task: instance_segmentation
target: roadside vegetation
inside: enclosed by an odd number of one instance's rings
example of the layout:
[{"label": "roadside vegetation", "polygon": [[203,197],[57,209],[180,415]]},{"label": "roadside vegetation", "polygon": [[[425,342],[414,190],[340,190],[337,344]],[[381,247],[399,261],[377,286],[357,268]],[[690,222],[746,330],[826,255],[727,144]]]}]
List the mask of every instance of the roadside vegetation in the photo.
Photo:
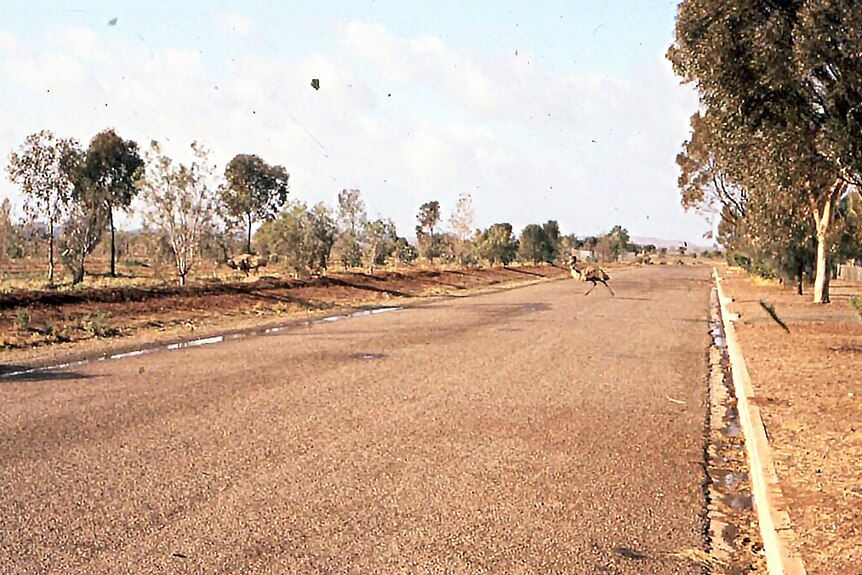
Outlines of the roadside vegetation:
[{"label": "roadside vegetation", "polygon": [[[156,141],[143,150],[136,142],[123,139],[111,128],[96,134],[86,148],[73,139],[61,138],[46,129],[30,136],[9,157],[7,176],[22,190],[24,218],[16,221],[10,199],[4,199],[0,211],[0,289],[7,291],[24,288],[57,290],[170,282],[215,282],[234,279],[251,270],[236,264],[236,256],[254,255],[255,271],[271,276],[310,277],[333,271],[508,265],[515,263],[565,265],[576,252],[582,260],[651,262],[686,254],[685,245],[671,251],[634,243],[621,225],[600,236],[563,235],[556,220],[528,225],[518,233],[507,221],[477,229],[471,196],[461,194],[448,216],[438,200],[429,200],[418,207],[412,238],[405,237],[390,218],[370,219],[361,190],[348,188],[338,192],[334,207],[323,203],[311,205],[291,195],[289,170],[252,154],[238,154],[222,169],[214,165],[205,144],[192,142],[187,163],[170,158]],[[114,221],[118,212],[137,215],[139,230],[118,230]]]},{"label": "roadside vegetation", "polygon": [[726,248],[729,261],[761,276],[778,278],[801,291],[811,283],[814,303],[829,303],[829,282],[836,264],[862,260],[862,233],[859,188],[862,177],[862,73],[857,60],[862,44],[862,10],[848,2],[809,2],[767,3],[744,0],[687,0],[679,6],[675,41],[667,54],[680,78],[697,87],[702,109],[691,118],[692,133],[678,157],[683,207],[720,217],[716,240]]}]

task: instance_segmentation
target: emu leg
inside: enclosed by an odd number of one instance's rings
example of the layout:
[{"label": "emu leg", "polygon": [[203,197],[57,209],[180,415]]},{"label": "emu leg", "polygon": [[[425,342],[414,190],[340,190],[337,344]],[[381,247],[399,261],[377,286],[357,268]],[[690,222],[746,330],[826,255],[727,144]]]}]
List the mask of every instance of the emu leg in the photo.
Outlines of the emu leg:
[{"label": "emu leg", "polygon": [[612,296],[615,296],[615,293],[605,281],[602,281],[603,285],[611,292]]}]

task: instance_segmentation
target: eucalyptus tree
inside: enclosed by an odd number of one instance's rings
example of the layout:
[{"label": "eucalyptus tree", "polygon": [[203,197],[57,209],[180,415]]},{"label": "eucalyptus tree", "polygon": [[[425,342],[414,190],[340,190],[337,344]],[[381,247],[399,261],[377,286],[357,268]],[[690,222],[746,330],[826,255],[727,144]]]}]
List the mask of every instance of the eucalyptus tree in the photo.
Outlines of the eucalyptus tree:
[{"label": "eucalyptus tree", "polygon": [[47,223],[48,257],[48,269],[47,276],[49,285],[53,285],[55,276],[55,230],[66,212],[74,185],[74,175],[69,168],[69,158],[78,145],[74,140],[58,138],[47,129],[27,136],[20,148],[10,154],[7,169],[9,180],[20,186],[24,196],[24,213],[34,222],[42,218]]},{"label": "eucalyptus tree", "polygon": [[145,220],[163,234],[170,246],[180,285],[185,285],[187,276],[197,260],[203,235],[212,227],[216,213],[218,197],[218,186],[216,180],[215,166],[210,163],[208,151],[198,143],[192,143],[191,147],[194,159],[189,165],[175,162],[165,154],[158,142],[153,141],[146,155],[146,168],[143,179],[142,196],[145,202]]},{"label": "eucalyptus tree", "polygon": [[548,250],[547,245],[548,241],[545,231],[542,226],[535,224],[528,224],[522,231],[520,235],[518,254],[519,259],[524,262],[528,261],[536,264],[545,260],[545,255]]},{"label": "eucalyptus tree", "polygon": [[545,241],[543,257],[543,261],[547,263],[554,263],[559,257],[559,246],[561,238],[561,234],[557,220],[548,220],[542,227],[545,237]]},{"label": "eucalyptus tree", "polygon": [[277,165],[270,165],[256,155],[238,154],[225,167],[224,177],[225,182],[220,189],[221,200],[226,209],[228,216],[244,222],[246,226],[246,252],[251,252],[252,227],[256,221],[274,219],[286,202],[289,191],[289,174],[284,167]]},{"label": "eucalyptus tree", "polygon": [[718,154],[718,142],[705,117],[701,112],[697,112],[690,118],[691,134],[689,139],[683,143],[682,151],[675,158],[680,171],[678,182],[681,193],[681,202],[684,209],[707,213],[720,212],[723,218],[732,218],[731,225],[746,215],[747,192],[728,177],[719,165]]},{"label": "eucalyptus tree", "polygon": [[341,263],[346,267],[356,267],[362,265],[363,253],[362,244],[365,227],[367,223],[367,213],[365,203],[361,196],[360,189],[344,189],[339,192],[337,199],[337,235],[335,247]]},{"label": "eucalyptus tree", "polygon": [[502,263],[505,266],[514,260],[518,251],[518,243],[513,234],[513,229],[510,223],[497,223],[484,230],[477,230],[474,241],[479,257],[486,259],[492,264]]},{"label": "eucalyptus tree", "polygon": [[107,211],[107,225],[110,231],[110,275],[116,277],[116,257],[114,213],[116,209],[128,210],[132,201],[138,192],[137,181],[144,165],[136,142],[120,138],[113,129],[106,129],[95,136],[90,142],[83,165],[84,177],[89,180],[94,188],[91,193],[100,195]]},{"label": "eucalyptus tree", "polygon": [[365,223],[363,233],[363,259],[366,266],[369,270],[373,270],[374,266],[379,265],[384,265],[387,258],[395,252],[398,238],[395,223],[390,219],[378,219]]},{"label": "eucalyptus tree", "polygon": [[632,246],[628,230],[619,225],[615,225],[606,236],[608,247],[611,257],[615,260],[619,259],[620,255],[630,250]]},{"label": "eucalyptus tree", "polygon": [[780,188],[788,194],[782,200],[804,206],[815,228],[817,244],[814,302],[829,302],[829,255],[834,242],[833,226],[838,204],[851,185],[859,184],[862,173],[862,68],[857,64],[862,45],[862,12],[852,0],[775,2],[764,0],[685,0],[679,7],[675,40],[667,54],[679,76],[696,85],[711,129],[723,150],[717,157],[720,169],[748,193],[750,202],[765,204],[762,182]]},{"label": "eucalyptus tree", "polygon": [[0,206],[0,264],[5,263],[13,251],[16,243],[16,230],[12,218],[12,203],[8,198],[4,198]]},{"label": "eucalyptus tree", "polygon": [[255,242],[261,250],[269,254],[277,254],[286,267],[292,268],[297,274],[301,272],[320,273],[326,269],[333,244],[336,228],[335,221],[329,208],[320,203],[310,208],[303,202],[295,202],[288,205],[275,219],[265,222],[255,235]]},{"label": "eucalyptus tree", "polygon": [[440,209],[440,205],[438,201],[430,201],[421,205],[417,215],[417,219],[419,223],[416,227],[416,233],[420,254],[433,263],[434,258],[439,255],[439,247],[435,231],[439,226],[441,220]]},{"label": "eucalyptus tree", "polygon": [[102,239],[105,230],[111,218],[111,202],[105,197],[112,193],[102,182],[93,179],[97,174],[89,169],[89,153],[77,148],[72,148],[66,156],[65,168],[71,176],[73,184],[60,234],[61,259],[72,273],[72,284],[75,285],[83,281],[85,274],[85,261]]}]

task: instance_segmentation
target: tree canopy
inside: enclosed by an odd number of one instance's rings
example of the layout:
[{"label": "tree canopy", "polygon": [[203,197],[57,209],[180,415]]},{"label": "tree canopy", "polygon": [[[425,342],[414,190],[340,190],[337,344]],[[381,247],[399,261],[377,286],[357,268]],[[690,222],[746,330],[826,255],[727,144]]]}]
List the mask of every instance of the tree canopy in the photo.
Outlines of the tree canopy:
[{"label": "tree canopy", "polygon": [[286,169],[281,166],[268,164],[256,155],[238,154],[226,165],[224,174],[225,182],[220,189],[220,196],[229,217],[245,220],[247,228],[246,250],[251,253],[251,243],[252,227],[258,220],[275,218],[286,202],[289,191],[289,175]]},{"label": "tree canopy", "polygon": [[112,276],[116,276],[116,259],[114,213],[115,208],[128,209],[138,190],[136,183],[144,167],[144,162],[140,156],[137,143],[131,140],[124,140],[111,128],[97,134],[91,141],[82,164],[83,177],[89,181],[93,188],[89,193],[100,196],[107,209],[107,224],[111,232],[110,272]]},{"label": "tree canopy", "polygon": [[765,205],[773,191],[781,190],[783,201],[804,206],[816,229],[817,244],[815,302],[828,302],[829,253],[834,244],[832,230],[837,205],[849,185],[859,183],[862,172],[862,139],[858,138],[862,121],[862,70],[857,63],[862,45],[862,13],[850,0],[776,2],[745,0],[687,0],[679,6],[675,41],[667,54],[679,76],[697,86],[712,140],[711,146],[717,168],[734,185],[744,190],[750,202]]},{"label": "tree canopy", "polygon": [[7,170],[10,180],[20,186],[25,197],[24,210],[32,220],[42,216],[47,220],[48,228],[47,232],[49,245],[48,284],[54,284],[55,269],[54,246],[55,228],[66,212],[74,186],[74,172],[69,168],[75,164],[71,160],[78,145],[74,140],[57,138],[52,132],[44,130],[28,136],[19,150],[10,154]]}]

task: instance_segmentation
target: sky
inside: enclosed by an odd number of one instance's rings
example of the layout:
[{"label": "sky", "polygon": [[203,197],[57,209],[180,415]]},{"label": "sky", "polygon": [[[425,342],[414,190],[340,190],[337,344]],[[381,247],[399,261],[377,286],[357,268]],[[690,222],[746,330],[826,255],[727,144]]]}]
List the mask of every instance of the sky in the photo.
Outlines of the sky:
[{"label": "sky", "polygon": [[[44,129],[86,143],[108,126],[145,148],[155,139],[177,160],[189,161],[191,141],[206,144],[221,169],[235,154],[255,154],[290,171],[290,199],[334,204],[339,189],[360,189],[370,217],[392,217],[402,235],[412,235],[420,204],[439,200],[444,221],[449,219],[460,194],[471,194],[477,228],[508,221],[518,231],[528,224],[557,220],[563,232],[594,236],[620,224],[633,235],[708,244],[703,235],[711,226],[703,216],[685,213],[680,206],[675,157],[689,132],[689,118],[699,105],[693,88],[680,85],[664,55],[672,40],[677,0],[393,1],[388,0],[245,2],[202,0],[181,2],[65,1],[3,2],[0,8],[0,194],[20,207],[21,193],[4,175],[9,153],[20,147],[28,134]],[[319,79],[320,90],[311,88],[311,79]]]}]

